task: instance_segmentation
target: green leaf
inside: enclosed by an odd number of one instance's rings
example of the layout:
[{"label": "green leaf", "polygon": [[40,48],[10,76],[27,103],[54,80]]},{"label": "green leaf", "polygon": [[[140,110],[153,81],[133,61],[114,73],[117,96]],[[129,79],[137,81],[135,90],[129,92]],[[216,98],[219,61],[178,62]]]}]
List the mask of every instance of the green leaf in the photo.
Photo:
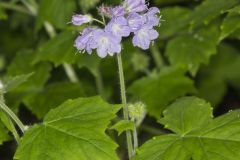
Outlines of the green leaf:
[{"label": "green leaf", "polygon": [[86,12],[90,9],[96,6],[97,3],[101,1],[99,0],[79,0],[79,4],[81,8],[84,12]]},{"label": "green leaf", "polygon": [[76,35],[74,34],[70,31],[66,31],[62,33],[50,40],[41,47],[40,48],[37,54],[35,61],[34,60],[35,63],[41,61],[48,61],[52,62],[57,66],[64,63],[71,63],[75,62],[78,56],[76,53],[77,53],[77,51],[74,47],[74,43]]},{"label": "green leaf", "polygon": [[163,8],[161,11],[162,19],[165,20],[161,22],[161,26],[158,28],[159,36],[162,39],[170,37],[177,33],[182,32],[183,29],[186,28],[189,23],[189,14],[191,14],[191,10],[187,9],[189,8],[179,7],[170,7],[166,8]]},{"label": "green leaf", "polygon": [[171,64],[174,65],[178,65],[187,68],[194,76],[198,70],[199,66],[202,64],[207,64],[209,60],[210,57],[216,53],[216,48],[219,41],[219,26],[218,22],[215,22],[206,27],[201,28],[197,33],[180,36],[177,37],[169,41],[167,45],[166,52],[166,53],[169,58]]},{"label": "green leaf", "polygon": [[83,90],[79,84],[66,82],[60,82],[56,83],[53,83],[48,85],[44,88],[35,93],[34,93],[26,99],[24,101],[25,105],[40,119],[44,117],[48,111],[52,109],[56,106],[60,105],[60,104],[68,99],[71,99],[80,97],[84,95],[83,92]]},{"label": "green leaf", "polygon": [[1,121],[0,124],[0,145],[4,144],[2,143],[10,139],[9,134],[8,136],[8,131],[7,131]]},{"label": "green leaf", "polygon": [[19,75],[28,74],[34,73],[28,80],[10,92],[6,94],[6,97],[7,101],[11,107],[17,107],[22,100],[28,96],[42,88],[49,78],[50,76],[51,67],[49,63],[43,62],[44,63],[33,64],[34,54],[32,51],[24,51],[17,53],[16,57],[12,60],[11,64],[8,66],[7,71],[7,76],[10,77],[14,77]]},{"label": "green leaf", "polygon": [[167,108],[163,113],[164,118],[160,119],[160,121],[159,122],[172,131],[180,135],[185,135],[189,133],[191,131],[200,128],[209,123],[209,120],[213,117],[212,114],[212,109],[209,103],[205,102],[204,100],[193,97],[183,97],[185,98],[181,98]]},{"label": "green leaf", "polygon": [[[221,39],[223,39],[227,37],[229,35],[235,31],[240,28],[240,8],[238,5],[237,7],[236,7],[229,11],[228,15],[226,17],[223,22],[221,26]],[[237,11],[238,9],[239,11]]]},{"label": "green leaf", "polygon": [[[162,120],[164,125],[168,124],[171,129],[179,131],[178,133],[155,137],[141,146],[137,153],[136,160],[155,159],[162,160],[166,159],[171,160],[175,159],[182,160],[204,160],[217,160],[228,159],[235,160],[240,159],[240,151],[239,147],[240,143],[240,129],[239,125],[240,121],[240,111],[238,110],[231,112],[217,118],[212,119],[210,112],[211,108],[209,104],[200,99],[192,97],[186,97],[181,99],[180,99],[168,107],[165,116]],[[176,117],[171,119],[168,117]],[[180,120],[177,123],[176,119]],[[190,112],[193,115],[189,115]]]},{"label": "green leaf", "polygon": [[[234,87],[240,87],[239,83],[240,79],[240,73],[235,69],[240,67],[240,57],[239,50],[232,46],[232,45],[225,43],[221,43],[218,48],[218,53],[214,56],[213,56],[209,65],[201,69],[200,74],[201,77],[198,84],[198,96],[206,99],[211,102],[214,106],[216,106],[221,102],[227,91],[228,85],[230,85]],[[215,91],[217,90],[218,92]]]},{"label": "green leaf", "polygon": [[71,21],[71,17],[73,14],[76,8],[76,5],[74,0],[42,0],[40,1],[39,12],[38,21],[45,22],[43,21],[47,21],[54,25],[54,26],[58,28],[62,28],[66,27],[67,23]]},{"label": "green leaf", "polygon": [[237,0],[206,0],[202,2],[202,4],[196,7],[193,12],[189,17],[189,18],[191,21],[191,27],[195,28],[196,27],[204,23],[204,24],[208,24],[212,20],[225,12],[233,7],[237,4],[239,4],[239,1]]},{"label": "green leaf", "polygon": [[185,76],[184,77],[184,73],[181,69],[173,68],[166,68],[162,70],[160,74],[156,74],[149,76],[151,77],[146,77],[136,81],[131,85],[129,89],[129,93],[136,99],[139,99],[145,103],[147,107],[148,113],[152,116],[158,118],[161,116],[162,112],[170,102],[174,100],[178,97],[183,96],[188,93],[192,93],[195,92],[195,88],[194,88],[192,80]]},{"label": "green leaf", "polygon": [[9,77],[8,76],[7,81],[4,85],[4,90],[5,92],[9,92],[9,91],[13,90],[23,83],[27,81],[33,74],[34,73],[29,73],[31,74],[26,74],[20,75],[13,77]]},{"label": "green leaf", "polygon": [[119,135],[125,131],[130,130],[134,130],[134,122],[132,121],[125,120],[121,120],[119,121],[111,127],[111,129],[115,129],[118,133],[118,135]]},{"label": "green leaf", "polygon": [[100,97],[92,97],[90,98],[81,98],[73,100],[69,100],[47,114],[42,124],[36,125],[28,130],[23,137],[13,159],[20,160],[35,160],[58,159],[69,159],[73,160],[86,159],[109,160],[118,160],[115,150],[118,146],[104,133],[111,119],[115,117],[116,112],[120,109],[120,105],[112,105],[105,102]]}]

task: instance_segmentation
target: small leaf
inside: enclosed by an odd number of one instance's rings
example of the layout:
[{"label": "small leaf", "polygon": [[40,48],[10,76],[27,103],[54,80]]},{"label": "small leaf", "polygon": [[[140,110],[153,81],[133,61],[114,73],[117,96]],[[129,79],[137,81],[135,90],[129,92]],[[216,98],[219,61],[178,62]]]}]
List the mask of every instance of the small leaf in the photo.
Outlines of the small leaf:
[{"label": "small leaf", "polygon": [[121,120],[119,121],[111,127],[111,129],[115,129],[118,133],[118,135],[119,135],[125,131],[130,130],[134,130],[134,122],[132,121],[125,120]]},{"label": "small leaf", "polygon": [[[205,159],[213,160],[230,159],[235,160],[240,159],[240,151],[239,147],[240,143],[240,129],[239,125],[240,121],[240,111],[238,110],[230,112],[224,115],[214,119],[211,118],[211,114],[210,112],[211,108],[209,104],[204,101],[197,98],[191,97],[186,97],[176,101],[176,102],[169,106],[164,118],[163,119],[163,124],[168,124],[171,130],[179,132],[178,133],[155,137],[151,140],[147,142],[138,150],[137,155],[134,159],[138,160],[153,159],[163,160],[167,159],[190,160],[188,159],[196,160]],[[176,119],[180,120],[177,123]],[[190,112],[193,115],[189,115]]]},{"label": "small leaf", "polygon": [[129,92],[134,98],[139,100],[139,99],[145,103],[147,107],[148,113],[156,118],[157,118],[161,117],[162,113],[162,112],[170,102],[174,100],[178,97],[184,96],[186,94],[195,92],[195,91],[192,80],[185,76],[184,77],[184,73],[181,69],[175,68],[164,68],[160,74],[152,75],[150,77],[146,77],[136,81],[130,86],[129,91]]},{"label": "small leaf", "polygon": [[120,105],[111,105],[105,102],[100,97],[92,97],[90,98],[81,98],[67,101],[55,109],[51,111],[46,115],[42,124],[36,125],[28,130],[23,137],[13,159],[20,160],[35,160],[58,159],[69,159],[73,160],[86,159],[109,160],[118,160],[115,150],[118,146],[104,133],[111,119],[115,117],[116,112],[120,109]]}]

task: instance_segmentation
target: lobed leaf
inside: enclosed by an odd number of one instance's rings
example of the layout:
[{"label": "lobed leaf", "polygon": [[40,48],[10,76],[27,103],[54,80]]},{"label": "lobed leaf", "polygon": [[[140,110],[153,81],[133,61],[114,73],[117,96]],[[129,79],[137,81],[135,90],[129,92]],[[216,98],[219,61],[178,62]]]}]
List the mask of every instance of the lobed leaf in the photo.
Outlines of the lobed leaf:
[{"label": "lobed leaf", "polygon": [[57,108],[51,111],[46,115],[42,124],[36,125],[28,130],[22,139],[15,155],[13,159],[20,160],[45,160],[65,159],[78,160],[80,159],[85,160],[89,159],[104,160],[117,160],[118,158],[115,151],[117,145],[104,133],[111,119],[115,117],[116,112],[120,109],[120,106],[112,105],[108,104],[98,97],[93,97],[89,98],[81,98],[73,100],[68,100]]}]

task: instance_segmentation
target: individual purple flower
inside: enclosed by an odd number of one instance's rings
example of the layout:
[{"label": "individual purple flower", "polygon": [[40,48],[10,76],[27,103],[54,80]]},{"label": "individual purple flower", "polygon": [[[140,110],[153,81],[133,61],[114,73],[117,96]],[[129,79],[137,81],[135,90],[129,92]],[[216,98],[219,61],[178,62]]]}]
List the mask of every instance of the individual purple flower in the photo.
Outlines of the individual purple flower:
[{"label": "individual purple flower", "polygon": [[92,53],[92,49],[94,48],[91,48],[90,43],[91,42],[93,37],[93,33],[95,29],[95,28],[88,27],[84,29],[80,36],[79,35],[75,41],[75,47],[81,52],[88,51],[86,52],[90,54]]},{"label": "individual purple flower", "polygon": [[76,14],[77,15],[73,15],[72,18],[72,23],[75,25],[79,26],[85,23],[88,23],[92,21],[92,17],[90,15],[86,15]]},{"label": "individual purple flower", "polygon": [[135,32],[135,34],[133,38],[133,45],[141,48],[145,50],[148,49],[149,49],[151,41],[152,41],[158,38],[159,35],[157,31],[152,28],[154,27],[146,25],[142,27],[142,28]]},{"label": "individual purple flower", "polygon": [[109,32],[107,32],[101,29],[96,29],[93,34],[93,38],[90,46],[92,47],[90,48],[95,48],[97,49],[97,53],[99,57],[103,58],[107,56],[108,54],[112,56],[117,53],[117,54],[121,52],[121,43],[120,45],[121,40]]},{"label": "individual purple flower", "polygon": [[148,7],[147,6],[145,0],[125,0],[124,5],[125,8],[128,13],[134,12],[138,13],[136,12],[141,12],[146,11]]},{"label": "individual purple flower", "polygon": [[150,26],[158,26],[160,22],[160,16],[156,15],[160,13],[160,10],[156,7],[152,7],[150,8],[149,8],[148,12],[144,14],[144,15],[146,19],[146,24]]},{"label": "individual purple flower", "polygon": [[132,32],[134,32],[140,29],[142,26],[146,21],[145,16],[143,16],[137,13],[130,13],[128,17],[127,16],[128,24]]},{"label": "individual purple flower", "polygon": [[105,31],[112,33],[113,35],[121,39],[122,37],[126,37],[129,36],[131,31],[129,26],[128,25],[128,20],[127,22],[126,18],[122,17],[116,17],[118,18],[113,18],[108,24],[105,29]]},{"label": "individual purple flower", "polygon": [[121,17],[125,15],[125,10],[123,6],[117,6],[111,9],[111,16],[114,17]]}]

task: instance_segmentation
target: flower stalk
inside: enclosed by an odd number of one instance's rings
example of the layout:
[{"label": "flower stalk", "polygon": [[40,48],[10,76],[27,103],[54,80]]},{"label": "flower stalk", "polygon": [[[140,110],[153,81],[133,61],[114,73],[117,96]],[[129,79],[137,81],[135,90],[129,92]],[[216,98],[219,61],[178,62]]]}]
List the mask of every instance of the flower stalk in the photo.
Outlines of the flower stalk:
[{"label": "flower stalk", "polygon": [[[124,119],[129,121],[129,115],[127,103],[126,94],[125,82],[124,77],[122,61],[121,54],[118,54],[117,57],[119,73],[120,85],[121,96],[123,107],[123,113]],[[134,154],[133,149],[132,138],[131,131],[126,131],[127,143],[128,152],[129,160]]]}]

